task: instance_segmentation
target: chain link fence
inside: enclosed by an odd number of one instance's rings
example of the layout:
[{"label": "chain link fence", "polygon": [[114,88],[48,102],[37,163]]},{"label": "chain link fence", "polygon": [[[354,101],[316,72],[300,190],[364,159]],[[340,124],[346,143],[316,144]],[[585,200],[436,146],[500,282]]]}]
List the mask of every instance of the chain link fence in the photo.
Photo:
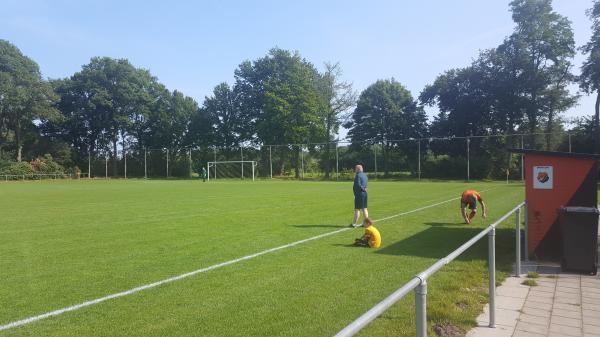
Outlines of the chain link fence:
[{"label": "chain link fence", "polygon": [[136,178],[159,179],[173,178],[186,179],[199,177],[203,168],[208,169],[207,162],[247,162],[240,165],[211,165],[211,176],[223,179],[251,179],[252,161],[256,162],[254,174],[256,178],[269,179],[342,180],[353,179],[353,167],[358,163],[363,164],[366,172],[374,179],[458,179],[462,180],[481,179],[501,179],[520,180],[524,177],[522,155],[510,153],[508,149],[521,148],[570,152],[589,152],[591,135],[562,133],[534,134],[494,135],[482,136],[408,139],[358,143],[345,141],[321,143],[227,147],[213,146],[194,148],[166,149],[132,148],[124,151],[120,149],[114,158],[108,151],[89,156],[87,163],[82,163],[83,167],[88,166],[91,178]]}]

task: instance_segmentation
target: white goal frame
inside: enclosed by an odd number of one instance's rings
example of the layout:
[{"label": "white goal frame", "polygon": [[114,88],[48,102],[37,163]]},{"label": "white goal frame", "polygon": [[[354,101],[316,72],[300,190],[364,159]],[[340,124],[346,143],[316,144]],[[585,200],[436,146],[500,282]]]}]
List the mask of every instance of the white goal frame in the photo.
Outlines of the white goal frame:
[{"label": "white goal frame", "polygon": [[251,163],[252,171],[252,181],[256,180],[255,179],[255,169],[257,165],[257,161],[245,161],[241,160],[243,161],[215,161],[207,162],[207,180],[210,181],[211,169],[212,168],[214,167],[215,174],[213,179],[216,180],[217,176],[216,172],[218,163],[219,164],[233,164],[237,163],[241,164],[241,179],[244,179],[244,164],[247,163]]}]

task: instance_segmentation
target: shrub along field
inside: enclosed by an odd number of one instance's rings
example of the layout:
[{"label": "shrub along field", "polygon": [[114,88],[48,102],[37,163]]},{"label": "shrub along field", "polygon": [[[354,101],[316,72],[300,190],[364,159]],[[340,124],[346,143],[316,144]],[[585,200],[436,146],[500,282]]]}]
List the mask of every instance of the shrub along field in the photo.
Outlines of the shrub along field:
[{"label": "shrub along field", "polygon": [[[11,182],[0,184],[0,299],[0,326],[203,268],[342,229],[350,223],[353,205],[351,183],[280,181],[221,181],[206,183],[199,181],[80,181]],[[473,236],[484,227],[510,210],[523,199],[523,186],[519,184],[446,182],[397,182],[371,181],[369,188],[369,211],[383,237],[381,249],[356,248],[349,245],[362,234],[362,229],[350,229],[210,270],[179,280],[24,325],[0,331],[3,336],[331,336],[420,272]],[[428,325],[451,323],[464,331],[475,324],[474,320],[487,300],[487,243],[485,239],[460,258],[433,276],[429,281]],[[360,333],[365,336],[414,336],[414,298],[410,294]],[[472,225],[462,225],[456,198],[467,188],[479,189],[489,207],[488,220],[477,217]],[[497,232],[497,261],[499,282],[509,269],[514,243],[512,216]],[[376,220],[445,201],[449,201],[430,208],[382,221]]]}]

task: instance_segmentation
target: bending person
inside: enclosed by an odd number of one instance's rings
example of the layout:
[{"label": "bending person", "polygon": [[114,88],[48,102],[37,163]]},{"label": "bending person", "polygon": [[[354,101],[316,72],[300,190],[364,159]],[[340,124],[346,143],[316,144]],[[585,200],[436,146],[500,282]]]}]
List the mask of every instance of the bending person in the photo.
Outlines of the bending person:
[{"label": "bending person", "polygon": [[[466,224],[470,224],[477,211],[477,202],[481,203],[482,211],[482,217],[486,219],[486,206],[481,196],[477,191],[473,190],[467,190],[462,193],[460,202],[461,214]],[[470,210],[470,212],[467,216],[467,210],[466,212],[467,206]]]}]

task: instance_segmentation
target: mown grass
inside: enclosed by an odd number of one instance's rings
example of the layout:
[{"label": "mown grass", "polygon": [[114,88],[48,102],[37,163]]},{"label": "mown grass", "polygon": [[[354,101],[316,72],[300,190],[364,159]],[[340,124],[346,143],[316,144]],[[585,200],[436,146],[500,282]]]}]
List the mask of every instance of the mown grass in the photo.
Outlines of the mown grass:
[{"label": "mown grass", "polygon": [[[0,267],[2,278],[0,285],[0,325],[85,301],[338,229],[349,223],[352,211],[351,183],[259,181],[255,182],[133,181],[29,182],[0,184]],[[350,247],[350,243],[361,234],[361,229],[350,230],[145,291],[21,327],[0,332],[0,336],[331,336],[418,273],[453,250],[523,199],[523,186],[493,183],[431,182],[393,182],[373,181],[370,185],[369,208],[372,218],[377,219],[458,197],[463,188],[481,189],[489,207],[488,221],[478,218],[473,225],[461,224],[457,201],[376,223],[383,236],[383,246],[377,250]],[[487,299],[487,243],[485,239],[429,280],[428,323],[449,322],[467,331]],[[363,336],[414,336],[414,299],[409,295],[365,329]],[[497,230],[498,283],[509,270],[512,251],[511,220]]]}]

